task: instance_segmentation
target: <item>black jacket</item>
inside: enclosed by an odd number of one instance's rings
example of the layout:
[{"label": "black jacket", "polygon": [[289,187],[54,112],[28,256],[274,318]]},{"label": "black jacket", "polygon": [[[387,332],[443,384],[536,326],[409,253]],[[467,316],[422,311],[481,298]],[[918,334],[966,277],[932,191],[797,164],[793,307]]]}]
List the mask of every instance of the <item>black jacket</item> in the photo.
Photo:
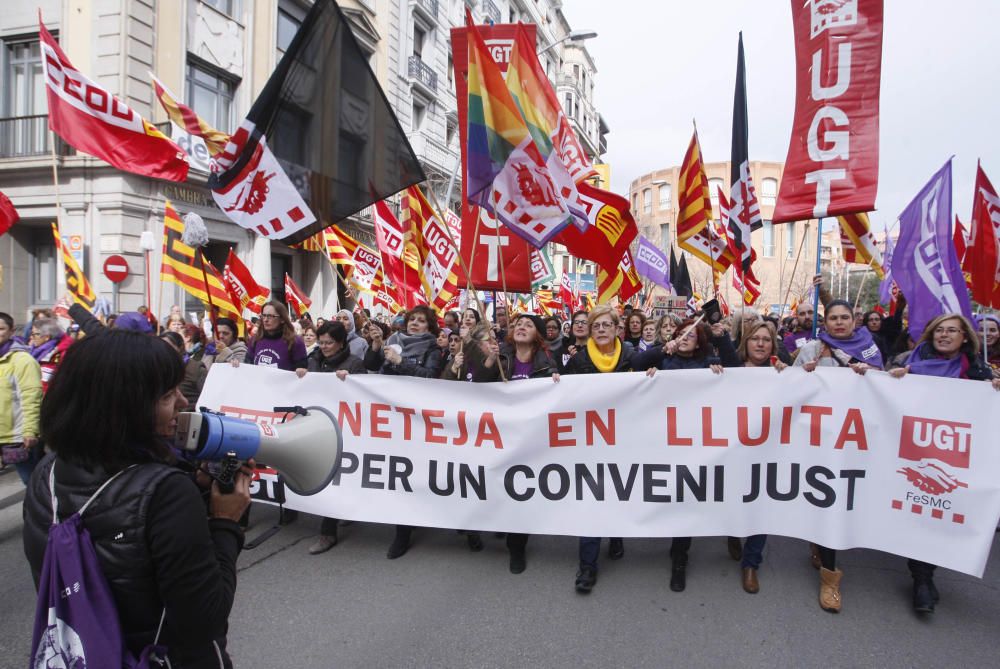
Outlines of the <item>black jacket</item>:
[{"label": "black jacket", "polygon": [[346,346],[330,358],[324,357],[318,346],[307,358],[307,367],[309,372],[335,372],[341,370],[345,370],[351,374],[367,374],[368,370],[362,360],[351,354],[350,349]]},{"label": "black jacket", "polygon": [[636,355],[633,359],[633,365],[636,370],[643,371],[651,367],[663,370],[694,369],[701,369],[713,364],[720,364],[726,367],[741,367],[742,363],[729,337],[725,335],[718,337],[713,337],[709,340],[716,348],[718,356],[706,356],[698,358],[675,355],[666,355],[661,347],[655,347]]},{"label": "black jacket", "polygon": [[[565,366],[564,374],[586,374],[601,373],[591,359],[589,353],[587,346],[583,346],[577,352],[569,361]],[[621,353],[617,364],[613,372],[626,372],[633,371],[632,363],[633,353],[633,349],[629,346],[622,344]]]},{"label": "black jacket", "polygon": [[[225,659],[225,637],[236,586],[236,560],[243,543],[243,534],[236,522],[219,519],[206,520],[206,508],[199,489],[185,472],[170,465],[148,462],[135,467],[114,480],[83,514],[83,523],[89,532],[102,569],[109,582],[127,646],[136,655],[154,639],[162,611],[166,606],[166,621],[160,642],[167,647],[174,667],[218,667],[219,650]],[[102,469],[88,470],[49,454],[37,466],[28,485],[23,507],[23,546],[37,587],[52,519],[49,478],[52,463],[56,462],[55,484],[60,521],[70,517],[112,474]]]}]

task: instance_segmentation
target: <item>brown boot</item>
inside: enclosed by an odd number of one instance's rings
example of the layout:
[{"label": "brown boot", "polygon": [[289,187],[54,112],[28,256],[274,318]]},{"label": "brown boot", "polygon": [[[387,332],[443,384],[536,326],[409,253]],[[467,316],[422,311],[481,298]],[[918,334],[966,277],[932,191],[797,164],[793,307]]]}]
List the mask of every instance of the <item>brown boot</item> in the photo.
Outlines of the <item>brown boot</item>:
[{"label": "brown boot", "polygon": [[819,602],[822,609],[832,613],[838,613],[841,608],[841,597],[839,587],[842,575],[840,568],[833,571],[824,568],[820,568],[820,581]]},{"label": "brown boot", "polygon": [[759,583],[757,575],[757,570],[751,567],[744,567],[742,570],[742,584],[744,591],[750,594],[755,594],[759,592]]},{"label": "brown boot", "polygon": [[809,542],[810,554],[810,562],[813,568],[819,570],[821,567],[821,559],[819,553],[818,547],[816,544]]}]

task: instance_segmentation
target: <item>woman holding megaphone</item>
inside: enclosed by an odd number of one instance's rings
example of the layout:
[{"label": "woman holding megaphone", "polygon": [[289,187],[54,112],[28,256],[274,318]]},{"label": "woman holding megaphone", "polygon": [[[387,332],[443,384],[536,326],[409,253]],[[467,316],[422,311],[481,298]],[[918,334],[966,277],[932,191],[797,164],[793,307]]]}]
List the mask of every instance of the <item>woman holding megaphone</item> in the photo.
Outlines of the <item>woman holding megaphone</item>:
[{"label": "woman holding megaphone", "polygon": [[155,641],[166,647],[172,667],[232,667],[226,649],[228,618],[236,592],[236,561],[244,539],[238,520],[249,505],[250,467],[243,467],[236,475],[234,492],[224,495],[213,482],[206,507],[202,492],[189,471],[178,468],[171,446],[179,413],[188,405],[179,387],[185,373],[181,359],[166,341],[131,331],[112,329],[76,342],[69,350],[51,382],[41,408],[41,434],[52,452],[39,463],[28,485],[24,506],[23,546],[37,587],[40,581],[50,528],[79,512],[95,550],[99,567],[110,587],[125,646],[135,656]]}]

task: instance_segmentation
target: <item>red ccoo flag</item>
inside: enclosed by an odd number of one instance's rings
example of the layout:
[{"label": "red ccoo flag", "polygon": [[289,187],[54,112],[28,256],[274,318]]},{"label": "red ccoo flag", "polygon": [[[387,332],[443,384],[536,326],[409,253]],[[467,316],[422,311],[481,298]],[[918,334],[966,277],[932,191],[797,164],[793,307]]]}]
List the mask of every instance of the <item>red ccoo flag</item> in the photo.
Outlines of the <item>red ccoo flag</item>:
[{"label": "red ccoo flag", "polygon": [[74,67],[42,23],[39,11],[40,43],[47,87],[48,117],[49,128],[77,149],[101,159],[121,170],[141,175],[174,181],[185,181],[189,167],[185,152],[148,122],[108,91],[88,78]]},{"label": "red ccoo flag", "polygon": [[0,191],[0,236],[6,233],[19,219],[19,215],[8,197]]},{"label": "red ccoo flag", "polygon": [[230,250],[223,273],[224,283],[235,306],[242,312],[245,308],[258,315],[270,295],[270,290],[258,284],[254,279],[250,271],[234,252]]},{"label": "red ccoo flag", "polygon": [[1000,295],[995,295],[996,276],[998,268],[997,229],[1000,225],[1000,200],[980,164],[977,169],[973,207],[966,252],[962,266],[963,273],[967,275],[967,281],[971,281],[973,299],[982,305],[1000,304]]},{"label": "red ccoo flag", "polygon": [[292,314],[297,318],[301,318],[311,305],[312,301],[304,293],[294,282],[286,271],[284,279],[284,285],[286,296],[286,301]]}]

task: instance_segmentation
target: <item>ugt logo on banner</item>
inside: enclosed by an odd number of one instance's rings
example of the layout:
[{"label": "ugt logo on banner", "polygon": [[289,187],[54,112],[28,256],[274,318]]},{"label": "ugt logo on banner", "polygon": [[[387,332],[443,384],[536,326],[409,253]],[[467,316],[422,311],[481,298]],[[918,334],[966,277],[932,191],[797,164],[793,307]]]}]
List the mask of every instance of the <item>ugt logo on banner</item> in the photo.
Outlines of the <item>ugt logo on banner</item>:
[{"label": "ugt logo on banner", "polygon": [[[912,513],[921,514],[929,506],[931,518],[942,519],[945,511],[952,511],[953,500],[944,496],[960,488],[969,488],[950,468],[970,469],[972,424],[912,416],[903,416],[900,437],[899,458],[918,464],[914,466],[904,466],[896,471],[920,492],[909,490],[904,495]],[[952,522],[964,523],[964,514],[951,513]],[[903,500],[894,499],[892,505],[894,509],[904,510]]]}]

